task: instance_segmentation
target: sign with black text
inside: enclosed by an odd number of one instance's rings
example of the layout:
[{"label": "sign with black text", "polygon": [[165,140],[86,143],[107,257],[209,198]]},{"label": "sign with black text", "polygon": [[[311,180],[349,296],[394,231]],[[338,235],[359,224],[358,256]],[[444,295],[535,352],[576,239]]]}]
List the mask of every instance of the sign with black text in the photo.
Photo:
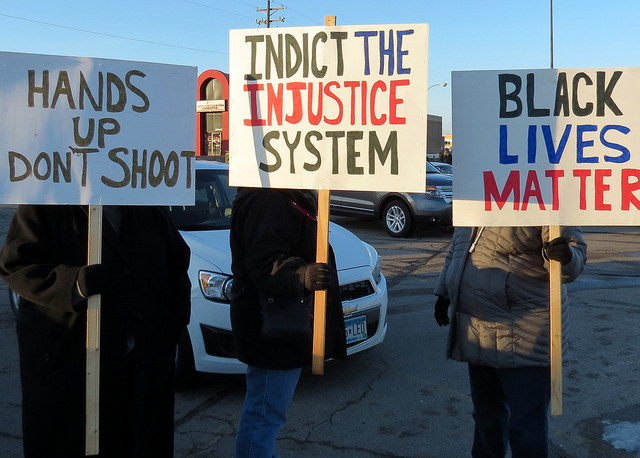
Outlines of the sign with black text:
[{"label": "sign with black text", "polygon": [[428,24],[395,24],[233,30],[230,34],[230,183],[239,186],[315,189],[385,190],[424,192],[426,165]]},{"label": "sign with black text", "polygon": [[192,159],[194,155],[195,109],[197,69],[193,67],[113,60],[0,52],[0,203],[19,204],[66,204],[119,205],[194,204]]},{"label": "sign with black text", "polygon": [[453,93],[454,179],[454,226],[619,225],[640,225],[640,97],[637,88],[640,83],[640,68],[613,68],[609,69],[571,69],[452,72]]}]

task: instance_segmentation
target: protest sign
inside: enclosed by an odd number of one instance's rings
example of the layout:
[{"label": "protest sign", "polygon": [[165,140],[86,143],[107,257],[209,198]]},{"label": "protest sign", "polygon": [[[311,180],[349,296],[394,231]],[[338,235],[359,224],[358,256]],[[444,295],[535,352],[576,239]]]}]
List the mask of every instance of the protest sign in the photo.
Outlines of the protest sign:
[{"label": "protest sign", "polygon": [[[194,205],[192,160],[194,153],[196,68],[112,60],[0,52],[0,204],[89,204],[88,264],[100,264],[102,253],[102,205]],[[91,295],[87,305],[86,373],[86,455],[99,454],[100,295]]]},{"label": "protest sign", "polygon": [[[329,190],[334,189],[424,192],[426,165],[428,26],[423,24],[336,27],[334,16],[326,16],[325,27],[234,30],[230,31],[230,184],[237,186],[308,189],[318,190],[317,262],[326,262],[328,253]],[[313,355],[312,373],[323,374],[325,291],[315,293]]]},{"label": "protest sign", "polygon": [[453,72],[453,126],[456,144],[453,156],[455,173],[453,213],[455,226],[624,225],[640,225],[640,155],[633,152],[640,147],[640,134],[635,128],[640,122],[640,98],[636,89],[640,80],[640,68],[615,68],[611,69],[575,69],[484,71]]},{"label": "protest sign", "polygon": [[424,192],[426,167],[428,24],[403,24],[231,30],[230,38],[230,184],[238,186],[271,187],[327,190],[332,189]]},{"label": "protest sign", "polygon": [[[549,226],[549,240],[560,236],[560,226],[615,225],[637,225],[640,205],[640,158],[633,154],[640,140],[634,128],[640,120],[640,112],[635,87],[640,79],[640,69],[617,68],[613,69],[571,69],[453,72],[453,124],[456,143],[454,158],[454,226]],[[551,261],[549,267],[550,307],[551,414],[562,414],[562,382],[561,267],[559,262]]]},{"label": "protest sign", "polygon": [[194,204],[192,159],[194,154],[196,67],[190,67],[112,60],[0,52],[0,204],[64,204],[119,205]]}]

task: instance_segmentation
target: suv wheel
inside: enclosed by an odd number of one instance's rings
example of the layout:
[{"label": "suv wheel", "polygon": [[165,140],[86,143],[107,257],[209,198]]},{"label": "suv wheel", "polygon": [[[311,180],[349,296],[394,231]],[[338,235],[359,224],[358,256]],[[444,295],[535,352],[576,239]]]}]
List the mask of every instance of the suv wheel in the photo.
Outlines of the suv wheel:
[{"label": "suv wheel", "polygon": [[385,207],[383,213],[383,219],[385,224],[385,228],[389,235],[393,237],[406,237],[411,234],[414,228],[414,219],[406,203],[401,200],[396,199],[389,202]]}]

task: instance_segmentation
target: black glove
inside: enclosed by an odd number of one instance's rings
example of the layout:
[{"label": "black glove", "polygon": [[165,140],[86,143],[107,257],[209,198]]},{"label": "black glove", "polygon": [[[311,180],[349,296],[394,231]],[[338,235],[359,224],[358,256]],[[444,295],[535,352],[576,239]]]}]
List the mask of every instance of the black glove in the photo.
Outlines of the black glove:
[{"label": "black glove", "polygon": [[435,309],[434,316],[439,326],[447,326],[449,323],[448,308],[450,304],[450,300],[446,299],[441,296],[437,296],[438,298],[435,304]]},{"label": "black glove", "polygon": [[568,242],[565,237],[558,237],[551,241],[546,243],[543,245],[545,253],[548,259],[559,261],[563,265],[565,265],[571,261],[572,257],[572,252]]},{"label": "black glove", "polygon": [[106,289],[107,281],[107,269],[101,264],[92,264],[94,265],[83,266],[78,272],[76,283],[80,293],[84,298],[94,295],[103,293]]},{"label": "black glove", "polygon": [[299,270],[302,281],[305,288],[310,291],[322,290],[327,289],[334,280],[336,276],[336,272],[332,267],[325,263],[312,263],[300,268]]}]

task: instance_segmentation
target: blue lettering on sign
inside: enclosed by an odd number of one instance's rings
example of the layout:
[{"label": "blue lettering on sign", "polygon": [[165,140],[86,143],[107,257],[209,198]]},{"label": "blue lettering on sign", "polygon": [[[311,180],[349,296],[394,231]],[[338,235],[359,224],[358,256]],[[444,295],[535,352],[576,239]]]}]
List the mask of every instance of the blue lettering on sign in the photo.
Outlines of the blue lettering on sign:
[{"label": "blue lettering on sign", "polygon": [[[630,128],[620,125],[607,125],[601,128],[592,124],[577,125],[567,124],[564,128],[557,147],[554,143],[554,136],[550,125],[528,125],[527,130],[527,162],[532,164],[537,162],[538,126],[541,131],[549,164],[559,164],[566,150],[572,130],[575,134],[576,163],[599,163],[601,155],[603,162],[618,163],[628,162],[631,158],[631,151],[625,146],[606,138],[609,133],[618,133],[626,135],[631,132]],[[499,125],[499,164],[516,164],[520,160],[516,149],[509,151],[508,138],[508,125]],[[597,149],[595,138],[599,139],[599,144],[607,150]],[[610,150],[616,151],[617,155],[605,154]],[[599,135],[594,135],[592,139],[588,134],[597,132],[600,130]]]},{"label": "blue lettering on sign", "polygon": [[[379,74],[384,75],[386,70],[386,75],[394,75],[394,72],[398,74],[410,74],[412,69],[403,67],[403,56],[408,55],[408,51],[403,49],[403,38],[414,33],[413,29],[396,31],[390,30],[388,33],[388,40],[385,39],[385,31],[359,31],[354,33],[354,37],[363,37],[364,75],[370,75],[370,53],[369,38],[378,37]],[[385,65],[385,58],[387,64]]]}]

